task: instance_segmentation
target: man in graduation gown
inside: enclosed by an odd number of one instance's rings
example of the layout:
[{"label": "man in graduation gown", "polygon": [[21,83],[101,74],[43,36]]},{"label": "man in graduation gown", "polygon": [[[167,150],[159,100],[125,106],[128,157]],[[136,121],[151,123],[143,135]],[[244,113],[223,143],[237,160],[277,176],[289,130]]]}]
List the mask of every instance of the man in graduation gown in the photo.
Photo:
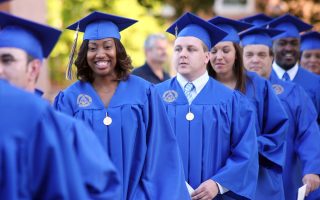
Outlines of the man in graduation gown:
[{"label": "man in graduation gown", "polygon": [[166,106],[167,113],[177,138],[183,162],[186,180],[195,191],[191,195],[193,199],[254,199],[258,173],[258,159],[256,133],[254,125],[255,119],[253,111],[248,100],[237,91],[232,91],[208,76],[206,66],[209,60],[209,50],[227,34],[215,26],[190,13],[186,13],[175,22],[166,32],[177,35],[174,46],[173,64],[179,74],[175,77],[156,86]]},{"label": "man in graduation gown", "polygon": [[302,21],[298,18],[289,14],[285,14],[267,23],[270,28],[275,28],[284,31],[283,33],[275,37],[273,43],[274,61],[272,66],[274,71],[278,78],[284,80],[288,81],[292,81],[303,87],[313,102],[318,114],[318,124],[320,124],[320,77],[310,72],[299,66],[298,61],[299,58],[300,32],[310,30],[312,26]]},{"label": "man in graduation gown", "polygon": [[302,87],[292,82],[286,82],[278,79],[276,74],[272,70],[272,62],[273,58],[272,47],[272,37],[281,34],[278,30],[259,28],[255,27],[240,34],[242,46],[244,47],[244,52],[243,57],[244,61],[244,65],[247,70],[256,72],[270,81],[274,90],[280,99],[284,108],[289,118],[289,128],[286,139],[286,159],[283,171],[283,183],[285,191],[285,200],[293,200],[297,198],[297,192],[299,187],[303,184],[307,184],[307,189],[308,199],[318,199],[311,197],[315,194],[309,193],[319,187],[320,181],[318,174],[320,173],[320,145],[315,141],[320,141],[320,133],[317,124],[317,113],[310,98],[302,88]]},{"label": "man in graduation gown", "polygon": [[[37,94],[35,86],[36,82],[39,75],[41,66],[44,58],[48,57],[50,53],[57,41],[61,33],[59,30],[40,24],[5,13],[0,12],[0,24],[2,28],[0,31],[0,78],[5,79],[10,83],[29,92]],[[120,189],[120,184],[118,179],[118,175],[93,133],[80,122],[76,121],[70,117],[61,113],[57,113],[57,122],[64,128],[59,131],[65,135],[66,139],[74,149],[78,157],[78,163],[81,169],[82,174],[84,178],[84,183],[93,199],[113,199],[118,197]]]},{"label": "man in graduation gown", "polygon": [[36,96],[16,88],[1,79],[0,84],[0,156],[1,156],[0,163],[1,167],[0,178],[0,193],[1,199],[11,200],[22,199],[79,199],[88,199],[89,197],[83,184],[83,180],[74,150],[64,133],[60,131],[63,127],[59,123],[58,117],[49,104]]}]

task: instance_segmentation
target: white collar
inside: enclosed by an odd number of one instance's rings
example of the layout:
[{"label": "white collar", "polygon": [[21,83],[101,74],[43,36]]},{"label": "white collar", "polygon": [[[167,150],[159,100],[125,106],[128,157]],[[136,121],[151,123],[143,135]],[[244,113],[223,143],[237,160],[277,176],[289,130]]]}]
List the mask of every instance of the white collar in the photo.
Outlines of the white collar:
[{"label": "white collar", "polygon": [[[209,76],[207,70],[205,73],[196,79],[197,80],[192,81],[193,85],[195,86],[196,94],[199,94],[200,92],[204,87],[208,81],[209,80]],[[183,90],[185,86],[189,81],[184,77],[181,74],[177,73],[177,80],[182,89]]]},{"label": "white collar", "polygon": [[297,73],[299,68],[298,63],[297,63],[290,69],[286,71],[282,68],[274,61],[272,65],[272,67],[279,79],[283,79],[282,78],[285,72],[287,72],[289,76],[291,81],[294,79]]}]

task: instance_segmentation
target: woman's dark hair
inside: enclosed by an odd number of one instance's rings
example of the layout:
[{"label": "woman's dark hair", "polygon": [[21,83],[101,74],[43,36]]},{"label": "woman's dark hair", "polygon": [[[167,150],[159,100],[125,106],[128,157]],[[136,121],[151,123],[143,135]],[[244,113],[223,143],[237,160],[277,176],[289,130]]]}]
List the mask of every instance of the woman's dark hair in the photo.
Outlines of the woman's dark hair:
[{"label": "woman's dark hair", "polygon": [[[126,80],[128,77],[130,73],[133,68],[131,59],[127,54],[125,49],[120,40],[113,38],[114,42],[115,42],[116,52],[116,67],[115,65],[116,80]],[[75,61],[75,63],[77,70],[77,79],[83,81],[87,81],[92,83],[94,81],[94,77],[92,69],[90,68],[88,64],[87,59],[88,46],[89,40],[84,40],[81,45],[77,58]]]},{"label": "woman's dark hair", "polygon": [[[233,67],[233,71],[235,75],[237,80],[236,84],[235,89],[240,91],[243,93],[245,93],[246,83],[246,79],[245,70],[243,66],[242,49],[239,44],[233,42],[233,46],[234,46],[236,52],[234,65]],[[210,62],[208,62],[207,67],[208,74],[215,79],[217,78],[217,75]]]}]

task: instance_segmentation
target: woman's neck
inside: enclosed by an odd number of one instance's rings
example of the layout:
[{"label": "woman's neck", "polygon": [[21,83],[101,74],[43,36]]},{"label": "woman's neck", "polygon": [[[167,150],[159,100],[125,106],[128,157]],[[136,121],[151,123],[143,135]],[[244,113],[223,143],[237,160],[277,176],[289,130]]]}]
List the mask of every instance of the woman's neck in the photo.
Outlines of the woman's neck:
[{"label": "woman's neck", "polygon": [[217,74],[217,80],[222,83],[226,86],[232,89],[235,89],[237,81],[235,76],[234,73],[227,73],[223,74]]},{"label": "woman's neck", "polygon": [[117,86],[119,81],[113,76],[97,76],[99,77],[95,77],[93,83],[94,88],[98,91],[102,90],[103,91],[107,91],[111,89],[113,89]]}]

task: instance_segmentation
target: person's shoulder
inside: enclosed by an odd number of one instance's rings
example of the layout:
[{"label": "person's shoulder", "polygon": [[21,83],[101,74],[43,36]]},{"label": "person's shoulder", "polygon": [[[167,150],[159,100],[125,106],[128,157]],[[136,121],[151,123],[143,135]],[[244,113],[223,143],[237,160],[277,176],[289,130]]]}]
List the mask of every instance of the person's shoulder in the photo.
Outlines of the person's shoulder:
[{"label": "person's shoulder", "polygon": [[127,80],[124,81],[126,82],[132,87],[143,87],[147,88],[151,86],[153,84],[140,77],[136,75],[132,74],[128,76]]},{"label": "person's shoulder", "polygon": [[258,84],[265,85],[268,81],[264,78],[257,74],[256,72],[246,71],[246,76],[256,84]]},{"label": "person's shoulder", "polygon": [[309,71],[301,67],[299,67],[298,74],[300,73],[303,77],[307,77],[309,80],[307,81],[316,81],[319,85],[320,83],[320,76]]},{"label": "person's shoulder", "polygon": [[132,72],[133,75],[140,75],[145,73],[146,64],[145,66],[145,64],[141,66],[135,68]]},{"label": "person's shoulder", "polygon": [[210,77],[206,85],[203,90],[206,92],[207,97],[212,103],[213,104],[221,104],[221,103],[225,104],[231,101],[238,93],[236,90],[233,90],[229,88],[223,84],[216,80]]},{"label": "person's shoulder", "polygon": [[91,91],[91,89],[89,87],[90,83],[85,81],[82,81],[78,80],[59,92],[59,96],[60,95],[64,96],[64,98],[70,98],[76,96],[80,95],[78,94],[83,94],[90,93]]},{"label": "person's shoulder", "polygon": [[156,90],[160,93],[164,93],[163,92],[168,90],[173,87],[173,86],[177,80],[176,81],[176,77],[174,77],[169,79],[168,79],[160,83],[156,84],[155,85]]},{"label": "person's shoulder", "polygon": [[24,110],[42,109],[47,106],[48,106],[48,102],[47,102],[38,96],[33,93],[27,92],[21,89],[15,87],[5,82],[1,82],[1,99],[5,99],[9,100],[4,103],[6,104],[17,108],[25,108]]},{"label": "person's shoulder", "polygon": [[0,99],[7,99],[4,101],[0,101],[0,117],[1,119],[0,126],[6,130],[21,129],[26,129],[26,131],[32,128],[38,121],[42,120],[42,117],[49,111],[51,107],[49,103],[43,99],[39,97],[33,93],[27,92],[23,90],[10,85],[10,84],[0,81]]},{"label": "person's shoulder", "polygon": [[288,96],[290,96],[296,91],[295,89],[298,85],[292,82],[287,81],[283,81],[279,79],[276,79],[271,82],[270,82],[272,86],[273,90],[277,96],[281,97],[280,98],[285,100]]}]

